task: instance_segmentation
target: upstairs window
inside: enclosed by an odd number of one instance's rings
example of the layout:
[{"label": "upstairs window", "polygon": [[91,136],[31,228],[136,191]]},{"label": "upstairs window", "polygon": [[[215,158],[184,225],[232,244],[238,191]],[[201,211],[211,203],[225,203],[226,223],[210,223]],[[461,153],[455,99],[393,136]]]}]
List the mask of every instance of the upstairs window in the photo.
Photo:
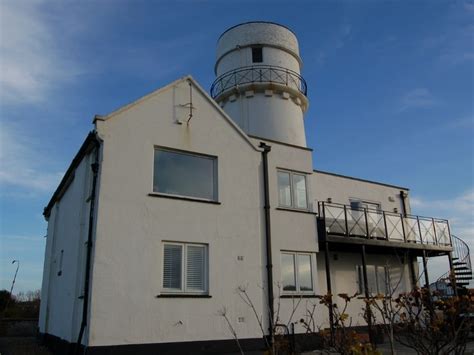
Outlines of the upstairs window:
[{"label": "upstairs window", "polygon": [[350,203],[351,209],[358,210],[366,209],[369,211],[381,211],[381,208],[380,203],[364,201],[362,200],[350,199]]},{"label": "upstairs window", "polygon": [[313,279],[311,254],[306,253],[284,252],[281,255],[281,263],[282,285],[284,292],[313,292]]},{"label": "upstairs window", "polygon": [[153,191],[158,193],[217,201],[217,158],[209,156],[172,150],[160,148],[156,148],[154,155],[154,168]]},{"label": "upstairs window", "polygon": [[252,47],[252,62],[255,63],[262,63],[263,61],[263,51],[262,47]]},{"label": "upstairs window", "polygon": [[279,204],[282,207],[286,207],[300,209],[307,209],[307,200],[306,177],[304,174],[296,173],[295,172],[279,170],[278,173],[278,182]]},{"label": "upstairs window", "polygon": [[165,243],[163,249],[163,289],[165,292],[188,293],[207,293],[207,288],[208,269],[207,264],[207,245],[202,244],[180,243]]}]

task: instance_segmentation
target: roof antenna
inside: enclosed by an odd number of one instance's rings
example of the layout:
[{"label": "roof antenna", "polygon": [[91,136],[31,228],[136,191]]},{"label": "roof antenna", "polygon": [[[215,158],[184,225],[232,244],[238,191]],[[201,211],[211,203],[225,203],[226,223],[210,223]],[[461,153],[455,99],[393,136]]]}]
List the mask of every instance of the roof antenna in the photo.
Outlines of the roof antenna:
[{"label": "roof antenna", "polygon": [[190,109],[189,116],[187,122],[188,125],[193,116],[193,111],[192,111],[194,107],[193,108],[192,97],[192,85],[191,81],[188,81],[189,85],[190,96],[189,109]]},{"label": "roof antenna", "polygon": [[[181,104],[178,106],[183,107],[189,107],[189,115],[186,122],[187,122],[187,125],[189,125],[189,123],[193,116],[193,110],[196,109],[193,105],[192,96],[192,82],[189,80],[188,79],[189,88],[190,102],[189,102],[185,104]],[[182,124],[182,122],[181,120],[177,120],[176,123],[181,124]]]}]

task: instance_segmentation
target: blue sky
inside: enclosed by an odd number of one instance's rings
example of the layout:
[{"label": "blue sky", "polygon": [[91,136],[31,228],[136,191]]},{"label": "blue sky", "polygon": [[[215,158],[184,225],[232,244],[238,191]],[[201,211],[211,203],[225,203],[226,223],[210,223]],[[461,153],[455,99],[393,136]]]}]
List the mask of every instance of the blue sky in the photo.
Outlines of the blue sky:
[{"label": "blue sky", "polygon": [[[94,113],[105,114],[189,73],[207,89],[214,79],[213,67],[217,37],[227,28],[242,22],[256,20],[274,21],[289,26],[298,36],[304,65],[302,73],[308,82],[310,107],[306,115],[307,141],[314,150],[314,168],[410,187],[413,213],[450,218],[453,232],[468,240],[474,250],[474,111],[473,107],[474,49],[474,1],[468,1],[207,1],[0,1],[0,288],[9,288],[16,267],[10,261],[18,258],[21,262],[15,292],[40,288],[46,229],[42,210],[89,130]],[[434,265],[433,277],[441,272],[441,267]]]}]

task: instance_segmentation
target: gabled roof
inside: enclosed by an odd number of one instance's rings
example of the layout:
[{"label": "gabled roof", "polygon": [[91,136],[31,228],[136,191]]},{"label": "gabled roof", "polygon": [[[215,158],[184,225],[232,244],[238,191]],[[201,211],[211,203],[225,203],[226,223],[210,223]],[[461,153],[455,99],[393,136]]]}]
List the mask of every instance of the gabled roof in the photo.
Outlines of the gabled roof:
[{"label": "gabled roof", "polygon": [[192,76],[188,75],[183,77],[140,98],[104,116],[100,115],[95,115],[93,123],[97,121],[106,121],[123,112],[153,97],[162,93],[167,90],[184,82],[190,82],[207,100],[221,115],[234,130],[254,149],[257,151],[262,151],[257,147],[256,147],[246,134],[211,97],[194,79]]},{"label": "gabled roof", "polygon": [[[148,94],[106,115],[95,115],[93,122],[94,124],[98,121],[106,121],[131,108],[175,86],[184,82],[191,82],[194,86],[221,115],[228,124],[255,150],[260,152],[262,150],[255,145],[247,135],[208,94],[190,75],[188,75],[175,81]],[[43,215],[48,219],[54,205],[62,196],[73,179],[75,170],[82,160],[95,146],[101,142],[96,130],[89,133],[78,152],[75,156],[50,200],[48,204],[44,209]]]}]

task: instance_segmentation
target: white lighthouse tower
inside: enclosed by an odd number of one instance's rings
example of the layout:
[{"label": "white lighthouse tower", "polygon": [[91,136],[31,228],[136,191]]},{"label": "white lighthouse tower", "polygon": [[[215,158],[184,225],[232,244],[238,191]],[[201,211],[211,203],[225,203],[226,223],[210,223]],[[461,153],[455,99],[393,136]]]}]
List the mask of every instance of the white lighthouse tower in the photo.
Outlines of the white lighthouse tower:
[{"label": "white lighthouse tower", "polygon": [[230,117],[249,135],[306,147],[306,142],[303,119],[304,113],[308,107],[306,83],[300,74],[302,63],[299,53],[298,41],[294,33],[282,25],[266,22],[248,22],[233,27],[224,32],[218,40],[215,70],[217,78],[211,87],[211,95],[221,106]]}]

